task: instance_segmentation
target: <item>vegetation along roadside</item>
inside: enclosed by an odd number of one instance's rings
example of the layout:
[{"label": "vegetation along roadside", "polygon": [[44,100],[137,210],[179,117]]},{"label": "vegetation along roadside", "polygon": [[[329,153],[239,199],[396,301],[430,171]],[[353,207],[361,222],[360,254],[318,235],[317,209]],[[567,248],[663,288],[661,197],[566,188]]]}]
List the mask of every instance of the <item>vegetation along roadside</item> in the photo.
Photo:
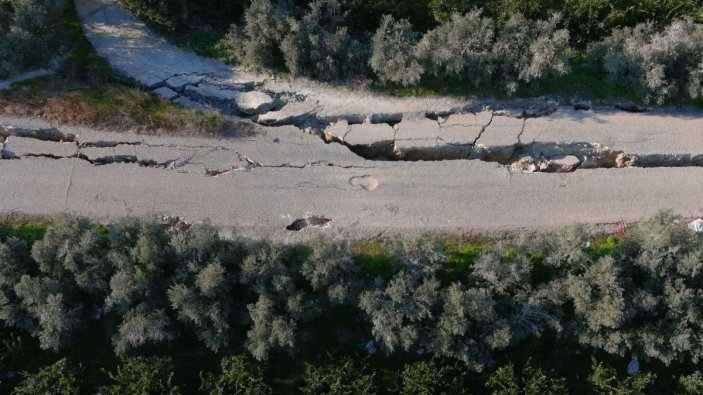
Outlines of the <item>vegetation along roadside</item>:
[{"label": "vegetation along roadside", "polygon": [[59,63],[56,75],[14,84],[10,89],[0,91],[0,115],[44,118],[53,123],[74,125],[118,131],[133,130],[146,133],[159,133],[214,136],[247,134],[255,132],[253,125],[195,109],[183,107],[137,87],[135,83],[110,67],[103,59],[96,55],[91,45],[84,35],[76,16],[72,1],[58,0],[47,1],[31,0],[16,1],[0,1],[0,79],[33,68],[48,66],[52,61]]},{"label": "vegetation along roadside", "polygon": [[[332,393],[341,387],[356,393],[434,393],[441,392],[500,393],[499,388],[538,388],[547,393],[600,393],[621,390],[625,393],[700,393],[700,297],[703,239],[677,217],[662,212],[651,219],[614,235],[593,236],[577,226],[550,233],[495,240],[469,240],[426,237],[418,239],[347,242],[322,239],[306,244],[281,244],[243,238],[223,239],[214,227],[132,218],[105,226],[82,218],[63,216],[53,219],[5,217],[0,228],[0,314],[3,374],[21,370],[19,378],[2,380],[2,385],[20,392],[35,381],[64,382],[72,388],[101,388],[108,393],[141,392],[141,385],[189,393],[200,389],[206,393],[237,393],[223,388],[257,388],[256,393]],[[637,359],[639,373],[628,376],[625,368]]]},{"label": "vegetation along roadside", "polygon": [[260,0],[230,2],[226,7],[202,1],[168,3],[145,0],[123,0],[126,6],[183,44],[205,55],[254,68],[271,70],[328,81],[344,81],[396,95],[524,96],[549,95],[568,99],[575,97],[605,102],[624,98],[639,102],[700,104],[703,55],[703,4],[696,0],[623,0],[613,1],[591,0],[510,1],[434,0],[373,1],[363,0],[320,0],[295,2]]}]

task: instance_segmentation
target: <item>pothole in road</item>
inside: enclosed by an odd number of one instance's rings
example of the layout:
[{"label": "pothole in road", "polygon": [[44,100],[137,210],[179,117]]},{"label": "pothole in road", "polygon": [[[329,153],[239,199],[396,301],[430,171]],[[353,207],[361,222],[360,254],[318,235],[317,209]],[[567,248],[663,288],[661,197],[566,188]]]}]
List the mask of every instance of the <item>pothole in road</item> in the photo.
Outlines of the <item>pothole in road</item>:
[{"label": "pothole in road", "polygon": [[379,184],[379,180],[374,177],[367,175],[362,176],[357,176],[350,178],[349,183],[350,185],[355,187],[359,189],[363,189],[368,191],[372,191],[378,188]]},{"label": "pothole in road", "polygon": [[319,216],[314,216],[298,219],[286,227],[287,230],[292,231],[300,231],[307,228],[315,228],[313,227],[321,228],[325,228],[330,227],[332,223],[332,219],[327,218]]}]

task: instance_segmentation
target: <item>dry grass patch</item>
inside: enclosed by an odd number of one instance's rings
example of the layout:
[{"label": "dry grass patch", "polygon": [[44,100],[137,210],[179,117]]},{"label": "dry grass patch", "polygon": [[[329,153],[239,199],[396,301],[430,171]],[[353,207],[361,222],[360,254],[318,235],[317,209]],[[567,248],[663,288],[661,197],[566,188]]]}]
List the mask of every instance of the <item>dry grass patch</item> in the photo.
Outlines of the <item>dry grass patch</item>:
[{"label": "dry grass patch", "polygon": [[210,136],[241,136],[256,133],[256,125],[227,119],[219,115],[176,105],[152,93],[133,87],[111,83],[99,85],[77,82],[56,77],[33,80],[14,85],[10,90],[0,91],[0,115],[40,117],[54,123],[120,131],[132,130],[144,133]]}]

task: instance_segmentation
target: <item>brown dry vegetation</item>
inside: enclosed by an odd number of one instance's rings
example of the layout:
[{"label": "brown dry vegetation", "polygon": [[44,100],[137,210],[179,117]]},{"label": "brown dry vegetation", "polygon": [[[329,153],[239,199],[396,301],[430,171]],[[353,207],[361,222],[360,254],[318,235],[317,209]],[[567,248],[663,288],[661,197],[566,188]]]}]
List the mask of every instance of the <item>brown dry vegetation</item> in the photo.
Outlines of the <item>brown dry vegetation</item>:
[{"label": "brown dry vegetation", "polygon": [[32,80],[16,85],[11,89],[0,92],[0,114],[12,116],[24,116],[39,117],[55,123],[116,131],[126,131],[131,130],[143,133],[211,136],[238,136],[256,133],[255,125],[228,119],[219,115],[176,105],[149,92],[125,85],[108,83],[99,85],[84,83],[55,77]]}]

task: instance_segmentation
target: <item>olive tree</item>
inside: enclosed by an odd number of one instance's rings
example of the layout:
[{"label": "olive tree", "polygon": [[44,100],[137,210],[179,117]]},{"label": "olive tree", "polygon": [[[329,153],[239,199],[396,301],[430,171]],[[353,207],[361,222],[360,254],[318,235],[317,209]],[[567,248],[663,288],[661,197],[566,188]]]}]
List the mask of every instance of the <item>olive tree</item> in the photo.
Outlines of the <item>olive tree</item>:
[{"label": "olive tree", "polygon": [[190,284],[178,283],[172,285],[167,292],[172,308],[177,311],[180,320],[192,325],[197,335],[206,346],[214,351],[227,346],[232,335],[229,320],[231,308],[230,290],[232,281],[227,276],[226,270],[219,262],[215,261],[193,272],[193,278]]},{"label": "olive tree", "polygon": [[224,357],[221,361],[221,371],[217,374],[203,374],[201,371],[201,391],[210,395],[242,394],[253,395],[264,395],[273,393],[272,388],[266,383],[262,369],[243,355],[236,355],[234,356]]},{"label": "olive tree", "polygon": [[566,74],[569,69],[567,54],[569,47],[569,31],[564,29],[558,29],[561,17],[558,13],[546,20],[530,20],[518,13],[509,18],[499,31],[493,49],[496,65],[496,72],[498,80],[504,87],[508,94],[514,94],[521,84],[529,84],[553,76],[560,76]]},{"label": "olive tree", "polygon": [[282,41],[281,46],[287,69],[294,75],[305,75],[324,80],[336,80],[363,73],[366,63],[367,56],[364,50],[364,45],[350,36],[347,27],[343,26],[343,17],[338,0],[315,0],[310,3],[307,12],[303,14],[300,20],[289,19],[290,28],[289,32]]},{"label": "olive tree", "polygon": [[[107,282],[111,272],[111,265],[105,257],[108,250],[106,236],[100,233],[99,229],[84,218],[61,216],[54,221],[42,238],[34,243],[31,254],[33,261],[29,262],[25,255],[24,268],[17,267],[13,268],[3,265],[3,269],[6,281],[12,279],[12,291],[4,287],[5,296],[15,316],[7,321],[9,325],[21,328],[38,337],[42,348],[57,351],[67,346],[90,314],[102,305],[108,286]],[[11,238],[5,245],[13,246],[14,251],[19,251],[15,241]]]},{"label": "olive tree", "polygon": [[177,395],[181,393],[178,385],[173,382],[174,376],[174,371],[173,360],[168,357],[130,357],[122,359],[120,364],[115,372],[108,372],[111,383],[100,388],[100,392],[109,395],[134,394],[152,394]]},{"label": "olive tree", "polygon": [[424,70],[415,55],[415,47],[417,43],[417,38],[409,21],[405,19],[396,20],[391,16],[386,14],[383,18],[379,27],[372,38],[372,54],[370,60],[370,65],[375,74],[383,81],[399,83],[406,86],[419,82]]},{"label": "olive tree", "polygon": [[492,74],[492,56],[491,51],[495,37],[494,20],[482,16],[481,11],[475,10],[465,14],[452,14],[451,19],[425,34],[418,44],[416,50],[417,56],[433,74],[455,78],[464,78],[477,85],[489,80]]},{"label": "olive tree", "polygon": [[29,273],[32,267],[37,265],[31,259],[27,245],[24,241],[11,237],[4,242],[0,242],[0,319],[6,326],[20,329],[30,332],[34,327],[34,320],[31,315],[26,313],[20,304],[20,299],[15,289],[15,285],[18,284],[21,278]]},{"label": "olive tree", "polygon": [[407,395],[458,394],[468,394],[464,381],[467,375],[465,369],[461,366],[449,363],[432,358],[411,363],[406,363],[400,375],[401,383],[401,387],[400,394]]},{"label": "olive tree", "polygon": [[230,264],[234,258],[229,244],[220,239],[215,228],[208,225],[201,225],[172,236],[171,243],[179,263],[174,276],[174,281],[168,289],[168,298],[171,305],[178,315],[178,319],[192,329],[200,340],[209,348],[215,351],[228,346],[232,335],[230,323],[233,306],[232,290],[236,281],[236,274]]},{"label": "olive tree", "polygon": [[486,382],[486,387],[490,390],[492,394],[499,395],[555,395],[568,393],[566,386],[566,379],[553,377],[553,373],[534,366],[533,367],[529,361],[520,372],[516,372],[513,364],[509,363],[499,368],[489,376]]},{"label": "olive tree", "polygon": [[364,285],[361,278],[362,274],[359,266],[353,259],[347,243],[324,242],[313,245],[313,254],[306,259],[301,268],[301,273],[318,296],[318,303],[324,303],[330,307],[340,305],[355,304]]},{"label": "olive tree", "polygon": [[310,395],[319,394],[373,394],[378,391],[374,382],[375,373],[368,372],[368,369],[364,362],[359,363],[348,357],[344,357],[339,359],[328,356],[329,362],[318,365],[314,365],[306,362],[302,376],[303,385],[300,389],[301,393]]},{"label": "olive tree", "polygon": [[110,280],[110,290],[105,303],[107,309],[114,312],[121,318],[117,333],[113,339],[116,351],[122,353],[130,349],[151,343],[158,343],[172,338],[171,323],[167,310],[167,291],[170,277],[174,269],[174,258],[168,235],[156,221],[145,219],[128,219],[113,226],[110,233],[111,249],[108,257],[116,269]]},{"label": "olive tree", "polygon": [[74,290],[59,281],[43,276],[37,276],[23,275],[19,280],[14,289],[19,301],[19,305],[27,319],[28,326],[23,328],[39,339],[41,348],[57,352],[67,346],[84,324],[84,318],[85,308],[82,302],[77,298]]},{"label": "olive tree", "polygon": [[65,0],[2,0],[0,6],[0,21],[0,78],[19,72],[31,67],[38,67],[46,65],[54,54],[61,51],[60,47],[64,34],[58,16],[62,13],[67,4]]},{"label": "olive tree", "polygon": [[436,279],[433,273],[426,273],[404,269],[396,275],[386,284],[374,289],[363,292],[360,297],[359,306],[368,316],[372,326],[372,333],[376,340],[389,352],[400,350],[408,351],[421,349],[431,338],[431,324],[438,312],[440,282]]},{"label": "olive tree", "polygon": [[690,20],[679,20],[672,23],[659,33],[652,23],[643,23],[631,28],[627,27],[613,30],[612,34],[601,42],[594,45],[591,50],[591,56],[607,74],[610,80],[619,84],[633,86],[646,100],[661,104],[670,100],[686,97],[696,99],[703,96],[703,25],[695,23]]},{"label": "olive tree", "polygon": [[465,283],[453,283],[442,292],[443,299],[442,308],[432,335],[431,351],[437,354],[461,360],[475,371],[482,371],[492,359],[492,354],[496,351],[505,349],[522,341],[531,336],[538,336],[549,328],[559,328],[559,323],[553,312],[554,307],[550,301],[531,286],[532,264],[524,251],[514,252],[512,247],[499,246],[482,253],[474,264],[473,271]]},{"label": "olive tree", "polygon": [[32,247],[32,257],[38,263],[40,272],[49,276],[55,280],[72,282],[83,291],[97,302],[101,303],[107,293],[109,286],[108,282],[112,267],[110,263],[105,257],[108,247],[108,241],[106,235],[100,233],[100,228],[93,224],[86,218],[67,216],[61,216],[53,222],[42,239],[34,243]]},{"label": "olive tree", "polygon": [[280,44],[289,30],[288,18],[290,14],[289,9],[281,2],[272,3],[271,0],[253,0],[245,12],[243,25],[232,25],[225,41],[231,59],[255,68],[261,68],[275,64],[281,58]]},{"label": "olive tree", "polygon": [[83,371],[81,366],[73,366],[65,357],[51,365],[44,367],[35,373],[25,372],[21,374],[22,378],[18,385],[14,388],[12,393],[18,395],[77,395],[85,393],[86,389],[84,384],[81,379]]},{"label": "olive tree", "polygon": [[247,339],[246,346],[249,352],[259,361],[266,359],[270,352],[271,348],[278,347],[290,351],[295,347],[295,341],[297,322],[289,316],[278,313],[274,310],[274,303],[264,295],[261,295],[257,302],[248,306],[252,322],[252,326],[247,333]]}]

